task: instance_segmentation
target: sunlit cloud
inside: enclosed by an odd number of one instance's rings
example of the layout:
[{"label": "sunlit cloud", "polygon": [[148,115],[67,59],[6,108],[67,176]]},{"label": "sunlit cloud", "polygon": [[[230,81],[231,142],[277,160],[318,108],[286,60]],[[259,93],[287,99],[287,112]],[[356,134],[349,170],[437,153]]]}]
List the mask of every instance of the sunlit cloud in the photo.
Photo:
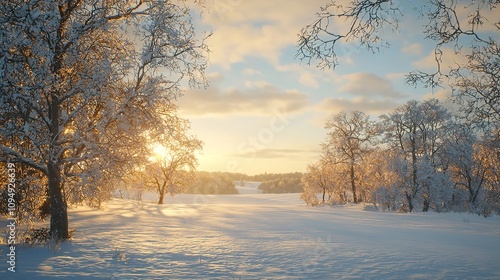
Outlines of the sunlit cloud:
[{"label": "sunlit cloud", "polygon": [[274,68],[280,72],[287,72],[289,73],[302,84],[309,87],[316,88],[322,83],[338,83],[342,81],[341,76],[334,71],[323,71],[316,67],[310,66],[305,65],[297,63],[292,63],[283,65],[278,65]]},{"label": "sunlit cloud", "polygon": [[373,115],[377,115],[389,112],[393,110],[397,107],[401,105],[401,103],[391,99],[382,99],[376,100],[363,97],[352,98],[354,99],[338,98],[329,98],[322,101],[317,107],[320,110],[332,115],[342,111],[348,112],[356,110],[364,112]]},{"label": "sunlit cloud", "polygon": [[422,44],[418,43],[412,43],[414,44],[410,44],[402,48],[401,51],[403,54],[412,55],[421,55],[423,51],[423,47]]},{"label": "sunlit cloud", "polygon": [[319,88],[319,84],[315,77],[312,74],[308,73],[304,73],[300,76],[299,81],[300,83],[306,86],[313,88]]},{"label": "sunlit cloud", "polygon": [[451,98],[452,92],[451,88],[443,88],[439,90],[434,92],[430,92],[422,97],[422,100],[425,100],[433,98],[437,99],[442,103],[443,107],[444,107],[455,114],[459,114],[460,106],[457,104],[451,101]]},{"label": "sunlit cloud", "polygon": [[[212,64],[221,66],[225,69],[229,69],[233,63],[241,62],[247,58],[262,58],[276,65],[279,63],[282,49],[287,46],[295,46],[297,39],[297,32],[306,24],[313,21],[320,6],[325,4],[324,0],[309,1],[305,3],[301,1],[275,0],[277,1],[214,1],[209,12],[204,14],[202,22],[211,27],[213,34],[207,42],[211,47],[212,52],[210,58]],[[276,12],[278,8],[281,12]]]},{"label": "sunlit cloud", "polygon": [[238,157],[245,158],[258,158],[263,159],[278,158],[288,159],[293,158],[297,159],[298,158],[307,158],[312,156],[316,156],[322,152],[318,149],[319,150],[311,150],[289,149],[262,149],[241,153],[233,154],[230,156],[240,158]]},{"label": "sunlit cloud", "polygon": [[245,89],[237,88],[221,89],[217,84],[210,86],[207,90],[194,89],[188,90],[184,96],[179,99],[178,104],[180,109],[183,114],[192,116],[207,115],[217,116],[238,115],[273,115],[276,111],[285,112],[288,114],[298,113],[304,110],[309,104],[309,100],[307,95],[298,91],[293,89],[283,90],[264,82],[255,84],[249,83]]},{"label": "sunlit cloud", "polygon": [[[463,55],[456,54],[456,52],[453,48],[445,47],[441,49],[442,53],[440,57],[438,56],[441,62],[441,67],[442,71],[447,71],[460,65],[467,63],[467,57]],[[429,54],[413,62],[412,66],[420,70],[427,71],[432,70],[430,71],[435,71],[437,68],[436,55],[433,49]]]},{"label": "sunlit cloud", "polygon": [[371,73],[366,73],[360,72],[358,73],[350,74],[342,76],[345,81],[343,85],[338,89],[337,93],[344,93],[349,94],[353,96],[374,97],[393,98],[401,98],[405,95],[395,89],[390,81],[386,79]]},{"label": "sunlit cloud", "polygon": [[241,72],[245,75],[248,76],[261,75],[261,72],[255,69],[247,68],[246,68]]}]

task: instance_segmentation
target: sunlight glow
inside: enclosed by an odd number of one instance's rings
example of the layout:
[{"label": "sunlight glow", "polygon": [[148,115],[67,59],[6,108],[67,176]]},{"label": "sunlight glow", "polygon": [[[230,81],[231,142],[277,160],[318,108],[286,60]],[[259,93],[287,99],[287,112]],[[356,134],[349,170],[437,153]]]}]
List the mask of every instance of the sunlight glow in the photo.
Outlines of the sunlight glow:
[{"label": "sunlight glow", "polygon": [[154,162],[159,161],[163,161],[167,159],[167,158],[171,156],[170,151],[167,147],[164,146],[159,143],[156,143],[152,145],[151,149],[152,153],[152,157],[149,159]]}]

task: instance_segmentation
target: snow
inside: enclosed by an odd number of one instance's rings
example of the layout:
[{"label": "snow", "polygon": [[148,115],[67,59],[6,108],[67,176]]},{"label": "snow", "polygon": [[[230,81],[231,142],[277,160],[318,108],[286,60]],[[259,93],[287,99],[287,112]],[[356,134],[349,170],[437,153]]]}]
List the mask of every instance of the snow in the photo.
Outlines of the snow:
[{"label": "snow", "polygon": [[261,182],[254,182],[248,181],[242,182],[236,181],[235,184],[236,189],[238,190],[239,194],[259,194],[263,192],[257,188],[263,183]]},{"label": "snow", "polygon": [[[404,214],[389,212],[363,211],[374,207],[359,205],[306,207],[297,194],[243,194],[239,195],[181,195],[167,198],[165,205],[158,205],[151,201],[138,201],[115,199],[105,204],[104,211],[81,207],[70,209],[70,227],[76,228],[73,239],[61,245],[59,250],[42,247],[27,249],[17,248],[17,273],[8,272],[5,260],[6,246],[2,246],[0,279],[96,279],[318,279],[500,279],[500,258],[500,218],[496,216],[487,219],[474,215],[451,213],[420,213]],[[1,227],[7,222],[3,218]]]}]

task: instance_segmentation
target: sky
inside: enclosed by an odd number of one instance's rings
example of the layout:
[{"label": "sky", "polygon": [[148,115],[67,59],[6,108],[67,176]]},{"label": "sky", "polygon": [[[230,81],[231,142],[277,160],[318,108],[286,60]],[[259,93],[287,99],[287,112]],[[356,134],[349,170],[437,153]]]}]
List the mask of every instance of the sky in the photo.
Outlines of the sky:
[{"label": "sky", "polygon": [[[204,142],[203,152],[198,156],[199,162],[198,170],[209,171],[236,172],[249,174],[299,172],[305,172],[308,165],[319,160],[321,153],[320,145],[326,138],[325,122],[331,116],[341,111],[361,110],[376,119],[381,114],[388,113],[411,99],[420,100],[433,97],[443,100],[451,93],[447,88],[433,90],[426,88],[414,88],[404,83],[405,74],[415,69],[432,71],[435,67],[432,42],[425,40],[421,31],[423,23],[410,15],[415,7],[399,5],[400,10],[406,15],[400,26],[400,32],[387,31],[383,37],[391,43],[391,47],[375,54],[359,48],[353,43],[344,44],[339,51],[339,66],[332,70],[323,70],[295,59],[299,30],[317,18],[316,14],[328,0],[303,1],[299,0],[258,0],[254,1],[234,0],[216,0],[215,3],[207,3],[208,10],[194,17],[194,23],[198,31],[210,31],[214,34],[206,41],[211,51],[206,75],[211,85],[205,89],[188,89],[178,101],[181,116],[191,121],[191,133]],[[345,23],[337,22],[339,31],[345,28]]]}]

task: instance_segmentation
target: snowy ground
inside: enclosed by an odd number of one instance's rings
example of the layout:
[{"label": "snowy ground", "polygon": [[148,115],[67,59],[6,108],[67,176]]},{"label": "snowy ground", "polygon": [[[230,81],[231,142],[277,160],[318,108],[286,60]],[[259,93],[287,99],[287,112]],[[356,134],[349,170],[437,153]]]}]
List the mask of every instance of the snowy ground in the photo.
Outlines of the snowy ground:
[{"label": "snowy ground", "polygon": [[307,207],[298,198],[299,194],[270,195],[258,194],[219,196],[181,195],[168,199],[165,205],[116,199],[106,204],[106,210],[102,211],[81,207],[70,210],[70,227],[76,227],[74,238],[63,244],[57,252],[46,248],[17,249],[17,270],[15,274],[7,271],[5,244],[2,246],[0,279],[87,279],[91,278],[114,279],[500,279],[500,217],[484,218],[473,215],[424,213],[404,214],[363,211],[361,206]]},{"label": "snowy ground", "polygon": [[242,183],[244,184],[242,186],[241,182],[236,181],[235,183],[236,185],[236,189],[238,190],[239,194],[259,194],[263,192],[257,188],[261,185],[261,182],[253,182],[247,181]]}]

